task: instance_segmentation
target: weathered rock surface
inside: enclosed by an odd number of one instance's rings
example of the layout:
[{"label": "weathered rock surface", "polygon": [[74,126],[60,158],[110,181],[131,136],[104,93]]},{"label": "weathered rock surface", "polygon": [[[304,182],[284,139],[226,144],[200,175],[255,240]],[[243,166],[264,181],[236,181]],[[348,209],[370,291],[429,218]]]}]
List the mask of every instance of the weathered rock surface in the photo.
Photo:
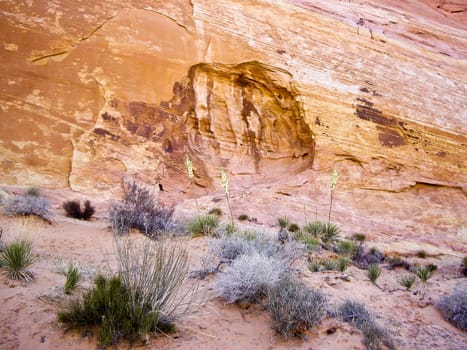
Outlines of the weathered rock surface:
[{"label": "weathered rock surface", "polygon": [[198,187],[190,190],[190,195],[203,195],[219,188],[217,178],[220,166],[228,170],[238,210],[267,211],[263,220],[271,222],[279,214],[303,213],[303,204],[326,217],[329,177],[333,167],[340,171],[333,217],[357,230],[399,237],[444,237],[446,245],[465,241],[467,126],[466,72],[467,42],[467,7],[460,1],[312,1],[176,0],[171,2],[135,0],[91,2],[89,1],[3,1],[0,5],[1,74],[0,89],[0,182],[6,185],[34,185],[67,189],[109,197],[118,195],[122,176],[131,176],[147,183],[163,182],[167,200],[173,203],[185,199],[189,183],[183,165],[186,153],[194,162]]}]

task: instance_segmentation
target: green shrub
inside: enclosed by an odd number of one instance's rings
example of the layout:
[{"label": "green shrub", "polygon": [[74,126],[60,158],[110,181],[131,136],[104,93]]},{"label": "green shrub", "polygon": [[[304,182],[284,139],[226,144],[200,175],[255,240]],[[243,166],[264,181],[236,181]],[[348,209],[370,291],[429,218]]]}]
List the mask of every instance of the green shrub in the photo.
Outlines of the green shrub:
[{"label": "green shrub", "polygon": [[121,339],[127,339],[132,343],[141,340],[151,332],[167,332],[173,330],[175,322],[178,318],[192,311],[195,304],[194,296],[198,288],[188,288],[188,292],[181,293],[180,288],[186,280],[188,263],[186,250],[164,242],[146,241],[140,244],[134,244],[128,241],[117,241],[117,254],[119,265],[119,273],[114,276],[106,277],[101,275],[96,278],[94,287],[84,294],[82,300],[76,300],[64,311],[59,312],[58,320],[75,328],[91,328],[99,325],[98,341],[100,345],[104,347],[115,344]]},{"label": "green shrub", "polygon": [[7,270],[8,276],[12,279],[30,281],[34,280],[33,273],[27,269],[33,264],[36,259],[32,252],[32,245],[29,241],[19,240],[5,245],[4,249],[0,253],[0,265]]},{"label": "green shrub", "polygon": [[284,216],[285,217],[279,217],[277,220],[277,222],[280,228],[282,229],[286,229],[290,223],[290,222],[289,218]]},{"label": "green shrub", "polygon": [[376,264],[372,264],[367,267],[368,277],[372,283],[375,283],[378,278],[380,277],[381,273],[381,268]]},{"label": "green shrub", "polygon": [[407,275],[409,276],[405,276],[399,279],[398,281],[402,286],[406,288],[406,290],[410,290],[415,282],[416,277],[413,275]]},{"label": "green shrub", "polygon": [[423,259],[427,258],[428,255],[426,251],[424,250],[419,250],[419,252],[418,250],[416,254],[417,256],[418,257]]},{"label": "green shrub", "polygon": [[246,214],[241,214],[240,216],[239,214],[238,220],[240,221],[244,221],[249,220],[249,216]]},{"label": "green shrub", "polygon": [[415,271],[416,276],[424,283],[426,283],[432,276],[433,278],[434,273],[437,269],[437,266],[433,264],[429,264],[425,266],[418,266],[416,270]]},{"label": "green shrub", "polygon": [[464,286],[458,285],[455,289],[453,293],[450,295],[443,296],[436,305],[446,320],[458,328],[464,331],[467,331],[467,290],[465,284]]},{"label": "green shrub", "polygon": [[90,201],[88,200],[87,199],[84,203],[84,209],[81,209],[81,205],[80,202],[75,200],[76,201],[67,201],[62,204],[62,206],[66,213],[66,216],[77,219],[82,220],[89,220],[95,212],[95,208],[91,206]]},{"label": "green shrub", "polygon": [[10,215],[35,215],[41,218],[50,223],[52,222],[52,218],[53,216],[50,210],[50,204],[48,200],[40,196],[26,196],[16,195],[7,199],[5,203],[4,208],[5,212]]},{"label": "green shrub", "polygon": [[358,242],[364,242],[366,239],[366,235],[361,233],[358,233],[353,235],[353,239]]},{"label": "green shrub", "polygon": [[357,253],[358,247],[357,243],[353,241],[347,240],[343,240],[339,242],[338,247],[338,253],[349,257],[353,257]]},{"label": "green shrub", "polygon": [[350,260],[347,258],[343,257],[339,257],[337,261],[337,269],[342,272],[344,272],[348,267],[350,263]]},{"label": "green shrub", "polygon": [[214,208],[210,210],[209,210],[208,214],[212,215],[216,215],[220,217],[224,214],[223,213],[221,209],[219,208]]},{"label": "green shrub", "polygon": [[207,214],[209,215],[201,215],[197,216],[188,223],[188,228],[191,233],[195,236],[201,236],[206,235],[211,236],[215,234],[215,231],[219,223],[219,218],[217,215],[213,215]]},{"label": "green shrub", "polygon": [[136,229],[150,237],[157,235],[169,229],[172,223],[171,220],[174,209],[166,209],[158,206],[157,200],[149,190],[141,185],[131,181],[124,181],[124,197],[123,202],[114,203],[109,210],[109,217],[113,230],[119,235],[128,233],[131,228]]},{"label": "green shrub", "polygon": [[65,273],[66,279],[64,287],[64,292],[67,294],[71,293],[77,286],[81,278],[81,275],[77,266],[75,266],[72,264],[70,264],[67,269]]},{"label": "green shrub", "polygon": [[300,229],[300,227],[295,223],[290,223],[287,228],[287,230],[294,233],[299,231]]},{"label": "green shrub", "polygon": [[40,196],[40,189],[38,187],[32,186],[34,187],[29,187],[26,192],[26,194],[27,196],[38,197]]},{"label": "green shrub", "polygon": [[303,336],[308,329],[320,324],[327,313],[327,298],[319,291],[307,287],[296,279],[286,278],[268,290],[268,310],[270,311],[272,322],[272,328],[279,334],[285,337],[286,339],[292,336]]},{"label": "green shrub", "polygon": [[388,332],[383,329],[375,323],[373,315],[367,310],[363,304],[353,301],[347,300],[338,308],[338,313],[343,321],[351,324],[362,331],[364,338],[364,344],[368,350],[379,350],[383,344],[390,349],[396,349]]}]

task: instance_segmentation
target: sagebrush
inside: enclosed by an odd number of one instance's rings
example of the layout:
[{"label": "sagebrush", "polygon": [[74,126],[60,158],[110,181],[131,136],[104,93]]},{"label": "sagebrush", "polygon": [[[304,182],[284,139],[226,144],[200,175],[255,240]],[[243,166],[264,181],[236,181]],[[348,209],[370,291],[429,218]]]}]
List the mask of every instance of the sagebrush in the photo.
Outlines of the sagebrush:
[{"label": "sagebrush", "polygon": [[232,264],[222,273],[218,277],[216,281],[216,287],[218,291],[218,295],[228,303],[242,302],[247,303],[256,303],[262,300],[266,295],[269,288],[273,288],[280,280],[285,270],[281,261],[272,256],[268,256],[262,253],[254,252],[252,254],[246,255],[242,255],[232,262]]},{"label": "sagebrush", "polygon": [[287,338],[294,336],[303,336],[308,329],[320,324],[327,314],[327,299],[325,295],[319,291],[306,287],[304,284],[293,278],[285,278],[268,290],[268,309],[271,315],[272,327],[277,333]]},{"label": "sagebrush", "polygon": [[50,223],[52,222],[53,216],[50,210],[50,202],[45,198],[41,196],[29,195],[23,196],[19,195],[15,195],[8,198],[5,202],[4,209],[6,214],[13,215],[35,215],[41,218]]},{"label": "sagebrush", "polygon": [[445,319],[452,324],[463,331],[467,331],[467,292],[466,285],[459,284],[454,290],[452,294],[448,295],[442,297],[436,305]]},{"label": "sagebrush", "polygon": [[362,303],[349,300],[347,300],[338,308],[338,313],[344,322],[350,323],[362,331],[364,338],[364,344],[368,350],[377,350],[381,349],[381,345],[385,345],[388,349],[396,349],[388,331],[385,330],[374,321],[374,316],[366,308]]},{"label": "sagebrush", "polygon": [[109,218],[114,232],[120,235],[128,232],[132,228],[136,229],[145,234],[151,237],[158,235],[162,232],[169,230],[172,223],[171,219],[173,213],[173,209],[169,209],[158,206],[158,201],[149,189],[132,181],[124,181],[124,191],[125,193],[123,201],[112,205],[109,211]]}]

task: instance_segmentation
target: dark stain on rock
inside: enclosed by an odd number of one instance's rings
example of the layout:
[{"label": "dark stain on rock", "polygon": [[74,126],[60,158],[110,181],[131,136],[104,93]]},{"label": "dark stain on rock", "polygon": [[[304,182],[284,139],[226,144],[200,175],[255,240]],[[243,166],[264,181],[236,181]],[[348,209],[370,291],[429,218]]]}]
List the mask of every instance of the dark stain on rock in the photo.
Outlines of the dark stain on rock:
[{"label": "dark stain on rock", "polygon": [[359,90],[362,92],[367,93],[371,92],[370,91],[369,89],[365,87],[361,87]]},{"label": "dark stain on rock", "polygon": [[378,136],[382,146],[389,147],[396,147],[406,145],[406,141],[403,134],[399,131],[396,129],[387,128],[378,126],[379,133]]},{"label": "dark stain on rock", "polygon": [[109,121],[113,122],[117,120],[117,119],[107,112],[105,112],[101,115],[102,117],[105,121]]},{"label": "dark stain on rock", "polygon": [[373,103],[361,98],[356,99],[364,104],[357,104],[356,109],[356,113],[359,118],[365,120],[370,121],[376,124],[384,126],[396,126],[396,121],[393,119],[384,115],[381,111],[375,108]]},{"label": "dark stain on rock", "polygon": [[96,134],[107,138],[108,136],[111,140],[115,141],[118,141],[120,138],[120,136],[114,134],[102,128],[96,128],[92,131]]}]

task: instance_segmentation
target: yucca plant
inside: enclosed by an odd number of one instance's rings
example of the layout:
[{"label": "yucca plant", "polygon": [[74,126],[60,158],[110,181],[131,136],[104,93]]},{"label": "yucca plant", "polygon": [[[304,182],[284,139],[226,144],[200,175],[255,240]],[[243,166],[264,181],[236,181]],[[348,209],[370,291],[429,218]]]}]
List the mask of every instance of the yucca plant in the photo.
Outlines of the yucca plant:
[{"label": "yucca plant", "polygon": [[71,293],[77,286],[81,278],[81,274],[79,271],[78,267],[70,263],[65,273],[66,279],[64,287],[64,292],[67,294]]},{"label": "yucca plant", "polygon": [[323,232],[325,231],[325,227],[326,227],[325,223],[319,221],[315,221],[307,224],[303,227],[303,231],[310,234],[316,238],[320,237]]},{"label": "yucca plant", "polygon": [[432,276],[433,278],[434,273],[437,269],[437,266],[433,264],[429,264],[425,266],[418,266],[415,272],[416,276],[424,283],[426,283]]},{"label": "yucca plant", "polygon": [[337,184],[339,178],[339,174],[336,169],[334,169],[330,180],[330,203],[329,208],[328,223],[332,222],[331,221],[331,215],[333,200],[333,196],[334,190]]},{"label": "yucca plant", "polygon": [[[189,179],[191,183],[191,186],[193,186],[195,177],[194,172],[192,161],[190,159],[188,155],[186,155],[185,165]],[[200,212],[198,203],[196,197],[195,198],[195,203],[198,214]]]},{"label": "yucca plant", "polygon": [[381,273],[381,268],[376,264],[370,264],[367,269],[368,275],[368,277],[372,283],[376,283],[376,280],[380,277]]},{"label": "yucca plant", "polygon": [[407,289],[405,290],[410,290],[415,282],[416,278],[414,275],[409,275],[403,277],[398,280],[399,284],[400,284]]},{"label": "yucca plant", "polygon": [[319,260],[315,259],[314,259],[309,262],[308,267],[311,272],[318,272],[320,270],[321,264]]},{"label": "yucca plant", "polygon": [[340,230],[338,226],[332,223],[329,222],[325,224],[325,229],[323,233],[322,238],[323,242],[327,243],[328,244],[335,242],[339,237]]},{"label": "yucca plant", "polygon": [[234,225],[233,214],[233,213],[230,200],[229,183],[227,174],[226,173],[222,167],[221,169],[221,175],[220,173],[221,179],[221,184],[225,194],[229,210],[230,217],[230,221],[232,225]]},{"label": "yucca plant", "polygon": [[34,280],[34,276],[32,272],[27,269],[34,263],[36,259],[32,252],[32,246],[31,242],[20,240],[6,245],[0,255],[0,266],[4,267],[8,272],[8,276],[12,279],[30,281]]},{"label": "yucca plant", "polygon": [[336,260],[327,258],[321,260],[321,264],[325,270],[336,270],[337,268],[337,264]]}]

